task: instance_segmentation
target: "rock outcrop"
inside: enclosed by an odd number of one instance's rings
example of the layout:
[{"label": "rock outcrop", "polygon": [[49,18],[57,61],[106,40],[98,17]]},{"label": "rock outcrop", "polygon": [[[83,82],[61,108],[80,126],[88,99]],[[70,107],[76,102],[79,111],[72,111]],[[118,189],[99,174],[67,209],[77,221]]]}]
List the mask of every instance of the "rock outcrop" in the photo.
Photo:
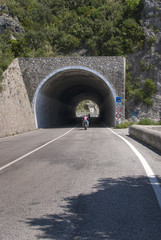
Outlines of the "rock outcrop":
[{"label": "rock outcrop", "polygon": [[25,32],[23,28],[20,25],[18,18],[14,18],[14,20],[9,14],[7,6],[5,4],[0,6],[0,34],[3,33],[4,30],[7,29],[13,32],[19,33],[23,33]]},{"label": "rock outcrop", "polygon": [[127,107],[126,105],[127,113],[127,117],[131,118],[132,113],[140,119],[141,118],[149,117],[156,121],[161,119],[161,2],[156,0],[143,0],[144,8],[142,14],[142,25],[145,35],[145,43],[144,50],[140,51],[128,56],[127,60],[128,60],[130,67],[129,71],[131,72],[133,80],[139,79],[142,84],[147,78],[152,79],[155,83],[156,87],[156,91],[152,99],[154,103],[153,106],[146,106],[145,104],[141,103],[137,105],[132,101],[127,101]]}]

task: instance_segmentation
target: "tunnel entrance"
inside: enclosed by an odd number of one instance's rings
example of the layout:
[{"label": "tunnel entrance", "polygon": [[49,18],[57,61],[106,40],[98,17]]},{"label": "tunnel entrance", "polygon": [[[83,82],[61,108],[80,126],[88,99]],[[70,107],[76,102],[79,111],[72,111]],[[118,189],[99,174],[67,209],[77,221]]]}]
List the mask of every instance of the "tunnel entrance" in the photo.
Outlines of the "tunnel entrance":
[{"label": "tunnel entrance", "polygon": [[77,116],[75,110],[78,104],[82,101],[88,99],[95,102],[99,108],[99,119],[108,125],[113,126],[115,125],[115,103],[116,95],[114,90],[109,81],[102,75],[94,70],[84,67],[78,67],[68,67],[59,69],[52,73],[43,80],[39,85],[34,96],[33,105],[33,109],[37,128],[47,128],[54,127],[75,122]]}]

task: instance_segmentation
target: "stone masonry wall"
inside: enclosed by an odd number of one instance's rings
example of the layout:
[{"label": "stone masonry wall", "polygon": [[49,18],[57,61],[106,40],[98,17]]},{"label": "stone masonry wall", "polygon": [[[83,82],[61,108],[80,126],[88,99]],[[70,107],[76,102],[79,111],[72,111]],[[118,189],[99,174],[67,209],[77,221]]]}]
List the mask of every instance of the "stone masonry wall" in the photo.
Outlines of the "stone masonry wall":
[{"label": "stone masonry wall", "polygon": [[50,74],[56,70],[62,68],[72,66],[77,66],[86,67],[96,71],[105,77],[110,83],[114,89],[117,95],[122,97],[123,103],[124,106],[125,90],[125,57],[62,57],[57,57],[55,58],[23,58],[19,59],[19,62],[21,70],[26,87],[29,96],[30,102],[32,102],[36,89],[42,80]]},{"label": "stone masonry wall", "polygon": [[29,131],[35,129],[35,125],[32,110],[32,103],[35,92],[38,86],[45,77],[57,70],[61,68],[76,66],[86,67],[91,69],[97,72],[105,77],[110,83],[115,91],[117,95],[122,97],[122,112],[125,112],[124,104],[125,96],[125,59],[122,57],[76,57],[78,58],[70,57],[63,58],[27,58],[15,59],[4,73],[3,90],[0,94],[0,137],[3,137]]},{"label": "stone masonry wall", "polygon": [[69,57],[35,58],[20,58],[19,63],[28,94],[30,102],[32,103],[34,95],[38,86],[44,78],[51,74],[55,71],[62,68],[75,66],[79,67],[86,67],[97,72],[105,77],[111,85],[115,91],[116,95],[122,97],[122,119],[124,119],[125,113],[125,68],[126,62],[124,57],[112,56],[113,57],[105,56],[99,56],[95,57]]},{"label": "stone masonry wall", "polygon": [[27,92],[23,80],[18,61],[18,59],[15,59],[4,73],[3,88],[2,92],[0,94],[0,137],[3,137],[32,130],[36,129],[35,128],[31,105],[30,104]]}]

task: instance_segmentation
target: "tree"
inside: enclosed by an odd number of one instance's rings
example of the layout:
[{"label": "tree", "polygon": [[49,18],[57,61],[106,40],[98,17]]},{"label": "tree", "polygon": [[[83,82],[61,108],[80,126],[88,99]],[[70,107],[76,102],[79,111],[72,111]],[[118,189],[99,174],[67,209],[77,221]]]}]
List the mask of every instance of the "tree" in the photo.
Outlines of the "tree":
[{"label": "tree", "polygon": [[11,49],[15,57],[23,57],[27,56],[28,52],[29,52],[27,46],[27,44],[24,38],[20,38],[19,40],[15,40],[11,39],[9,42],[11,45]]},{"label": "tree", "polygon": [[128,6],[130,10],[132,10],[136,9],[136,8],[140,3],[142,1],[138,0],[125,0],[125,1]]},{"label": "tree", "polygon": [[122,43],[122,39],[118,37],[112,37],[112,38],[103,44],[102,51],[102,55],[112,56],[116,55],[118,56],[123,54]]},{"label": "tree", "polygon": [[143,87],[144,91],[144,96],[147,97],[151,97],[154,93],[156,90],[155,83],[151,80],[153,79],[147,78],[144,83]]}]

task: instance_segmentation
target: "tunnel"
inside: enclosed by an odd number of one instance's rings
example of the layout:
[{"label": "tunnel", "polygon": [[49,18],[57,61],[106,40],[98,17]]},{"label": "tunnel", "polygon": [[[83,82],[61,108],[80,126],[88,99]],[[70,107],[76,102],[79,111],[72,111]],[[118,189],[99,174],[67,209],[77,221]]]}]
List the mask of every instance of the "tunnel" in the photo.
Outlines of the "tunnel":
[{"label": "tunnel", "polygon": [[87,99],[93,101],[98,105],[99,109],[99,121],[103,122],[109,126],[115,126],[115,102],[116,94],[113,88],[108,80],[104,76],[92,69],[83,67],[74,67],[68,67],[59,69],[48,76],[40,83],[35,93],[33,101],[33,110],[35,118],[36,126],[38,128],[50,128],[60,126],[62,126],[76,122],[76,108],[78,104],[82,101]]}]

